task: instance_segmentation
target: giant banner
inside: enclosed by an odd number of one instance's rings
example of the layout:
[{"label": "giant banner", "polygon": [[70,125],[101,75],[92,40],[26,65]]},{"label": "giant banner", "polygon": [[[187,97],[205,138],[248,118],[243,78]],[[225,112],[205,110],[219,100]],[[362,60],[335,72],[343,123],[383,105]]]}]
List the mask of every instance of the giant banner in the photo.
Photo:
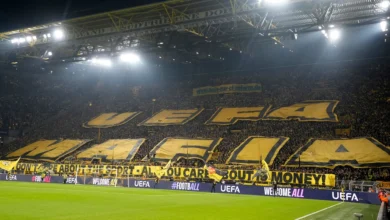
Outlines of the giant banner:
[{"label": "giant banner", "polygon": [[222,140],[222,138],[208,139],[204,139],[174,138],[165,138],[150,151],[150,155],[154,155],[154,160],[162,162],[168,162],[169,160],[176,161],[181,158],[185,158],[198,159],[202,160],[206,162],[211,158],[211,154],[219,144]]},{"label": "giant banner", "polygon": [[284,137],[269,137],[253,136],[249,137],[236,148],[231,154],[226,163],[227,164],[231,163],[246,164],[258,165],[260,162],[260,158],[263,158],[268,164],[272,164],[276,156],[289,139],[290,138]]},{"label": "giant banner", "polygon": [[142,112],[131,112],[117,113],[113,112],[115,113],[104,113],[90,120],[90,121],[83,124],[83,127],[88,128],[108,128],[117,126],[122,125],[128,122],[134,118]]},{"label": "giant banner", "polygon": [[164,109],[159,112],[155,114],[151,117],[138,124],[138,126],[159,126],[178,125],[182,125],[192,120],[200,114],[204,109],[195,109],[173,110],[164,110]]},{"label": "giant banner", "polygon": [[264,106],[258,106],[256,107],[246,107],[224,108],[220,108],[204,123],[207,125],[229,125],[234,124],[239,121],[257,121],[263,119],[264,117],[268,112],[271,107],[271,106],[266,107]]},{"label": "giant banner", "polygon": [[303,146],[296,151],[286,162],[285,166],[295,167],[299,165],[303,167],[320,167],[333,168],[341,165],[343,166],[348,165],[356,168],[375,167],[390,167],[390,149],[372,137],[368,137],[366,138],[342,139],[329,140],[319,139],[311,139]]},{"label": "giant banner", "polygon": [[270,120],[288,120],[295,119],[301,121],[320,121],[338,122],[338,118],[334,111],[339,101],[333,100],[328,101],[326,100],[310,100],[288,106],[277,108],[273,110],[268,114],[267,114],[266,118]]},{"label": "giant banner", "polygon": [[211,86],[196,88],[193,89],[193,96],[213,95],[218,94],[239,93],[251,93],[255,92],[258,93],[262,91],[262,87],[261,84],[257,83],[251,83],[249,84],[229,84],[217,86]]},{"label": "giant banner", "polygon": [[139,139],[111,139],[103,143],[95,145],[78,154],[77,157],[79,159],[85,159],[90,160],[94,157],[99,157],[105,160],[128,160],[128,161],[132,160],[135,155],[142,144],[144,143],[145,139],[141,138]]},{"label": "giant banner", "polygon": [[40,140],[28,145],[13,152],[7,155],[7,158],[11,159],[15,159],[20,157],[24,160],[36,160],[38,159],[44,161],[53,162],[60,158],[61,158],[75,151],[85,144],[91,141],[87,139],[83,140],[75,139],[76,140],[68,139],[58,139],[56,140]]},{"label": "giant banner", "polygon": [[[324,186],[335,186],[335,175],[331,174],[300,173],[289,172],[271,171],[271,174],[268,179],[260,179],[260,177],[253,178],[253,177],[257,170],[224,170],[228,173],[222,178],[225,180],[231,180],[239,182],[250,182],[254,181],[271,182],[275,181],[280,184]],[[126,166],[104,165],[83,165],[83,166],[75,164],[51,164],[50,169],[57,173],[68,173],[75,174],[80,167],[87,169],[79,169],[79,175],[90,174],[98,172],[102,174],[112,174],[112,169],[117,169],[118,176],[155,176],[155,173],[162,168],[158,166]],[[207,169],[201,168],[194,168],[172,167],[167,170],[167,177],[197,179],[209,179],[209,175]],[[41,164],[35,164],[19,163],[16,167],[16,171],[23,171],[36,172],[41,166]]]}]

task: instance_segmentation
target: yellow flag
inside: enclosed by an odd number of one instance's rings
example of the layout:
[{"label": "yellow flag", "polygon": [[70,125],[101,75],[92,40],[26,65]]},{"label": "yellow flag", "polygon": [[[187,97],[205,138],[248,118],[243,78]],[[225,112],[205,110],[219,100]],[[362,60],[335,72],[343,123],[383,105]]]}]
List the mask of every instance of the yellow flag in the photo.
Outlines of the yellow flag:
[{"label": "yellow flag", "polygon": [[252,180],[255,181],[256,181],[256,178],[259,177],[264,181],[268,179],[271,175],[269,174],[271,174],[267,163],[265,160],[260,160],[261,165],[254,175],[253,174]]},{"label": "yellow flag", "polygon": [[227,174],[227,172],[225,171],[220,170],[215,168],[214,166],[205,164],[204,169],[206,169],[208,172],[209,178],[215,180],[215,181],[220,182],[222,180],[223,176]]},{"label": "yellow flag", "polygon": [[160,179],[162,176],[166,175],[167,170],[171,167],[171,159],[165,166],[164,168],[155,172],[156,176]]},{"label": "yellow flag", "polygon": [[265,171],[269,172],[269,168],[267,162],[264,160],[261,161],[262,167],[262,169],[267,170]]},{"label": "yellow flag", "polygon": [[16,161],[12,161],[0,160],[0,169],[6,170],[7,171],[11,171],[15,166],[16,168],[17,163],[19,162],[20,158]]}]

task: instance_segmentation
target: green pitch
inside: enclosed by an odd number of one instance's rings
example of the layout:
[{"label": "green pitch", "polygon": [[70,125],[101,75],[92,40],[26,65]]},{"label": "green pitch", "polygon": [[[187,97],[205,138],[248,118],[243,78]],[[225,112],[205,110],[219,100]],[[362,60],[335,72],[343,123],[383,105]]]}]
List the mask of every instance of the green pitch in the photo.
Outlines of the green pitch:
[{"label": "green pitch", "polygon": [[[52,220],[61,219],[91,219],[95,220],[126,219],[143,220],[147,219],[170,220],[176,219],[195,220],[217,219],[234,220],[268,219],[273,220],[298,219],[326,219],[341,220],[355,219],[352,213],[359,212],[364,214],[364,220],[375,220],[380,206],[349,203],[343,203],[328,201],[282,198],[225,194],[217,194],[193,192],[145,189],[104,187],[88,185],[69,185],[36,183],[0,182],[0,219],[48,219]],[[323,209],[327,210],[317,212]]]}]

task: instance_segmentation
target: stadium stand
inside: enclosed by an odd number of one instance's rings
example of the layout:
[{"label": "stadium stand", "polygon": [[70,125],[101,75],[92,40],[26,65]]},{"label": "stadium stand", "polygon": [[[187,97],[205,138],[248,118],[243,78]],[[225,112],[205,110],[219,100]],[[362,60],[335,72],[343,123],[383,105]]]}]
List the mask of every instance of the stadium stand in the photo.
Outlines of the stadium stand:
[{"label": "stadium stand", "polygon": [[[88,73],[70,76],[30,74],[22,77],[9,74],[2,74],[0,113],[1,128],[20,131],[20,137],[3,148],[1,155],[15,157],[23,155],[28,159],[53,161],[64,158],[65,153],[76,160],[92,158],[95,154],[102,154],[106,160],[114,159],[118,164],[129,159],[136,163],[149,158],[155,158],[154,162],[166,161],[170,159],[167,155],[183,155],[176,165],[203,166],[196,158],[208,158],[223,167],[233,164],[236,168],[242,166],[255,166],[261,155],[264,159],[269,156],[270,167],[274,170],[325,173],[335,173],[339,179],[390,180],[389,168],[384,168],[389,161],[390,129],[389,115],[390,95],[388,88],[390,65],[377,63],[363,64],[352,63],[347,65],[313,66],[304,66],[292,68],[278,68],[246,74],[214,75],[202,75],[188,79],[170,79],[140,83],[131,83],[131,90],[127,80],[122,80],[121,76],[113,78],[106,76],[92,77]],[[194,96],[193,89],[207,86],[212,87],[235,84],[251,84],[255,83],[262,86],[250,92],[233,92]],[[49,156],[44,154],[35,154],[29,150],[32,143],[55,142],[61,142],[73,140],[83,142],[83,147],[78,142],[62,151],[52,152]],[[340,143],[331,146],[317,141],[323,140],[328,141],[336,139],[346,142],[351,138],[361,138],[352,140],[363,140],[361,151],[356,151],[346,144]],[[205,147],[193,157],[187,157],[188,153],[184,150],[176,151],[172,150],[175,140],[181,140],[180,146],[192,145]],[[317,165],[313,161],[324,163],[342,158],[356,157],[352,163]],[[370,147],[379,146],[380,157],[367,157]],[[251,137],[269,137],[269,141],[253,143]],[[125,141],[131,149],[121,148],[122,144],[114,141]],[[303,146],[319,149],[310,151],[298,150]],[[268,156],[265,148],[274,149],[274,154]],[[255,153],[257,146],[263,147],[260,153]],[[201,139],[208,139],[204,144],[198,143]],[[359,169],[351,168],[360,165],[365,168]],[[118,148],[113,157],[111,152]],[[238,165],[241,161],[250,162]],[[163,145],[169,143],[169,148]],[[315,102],[307,100],[321,100]]]}]

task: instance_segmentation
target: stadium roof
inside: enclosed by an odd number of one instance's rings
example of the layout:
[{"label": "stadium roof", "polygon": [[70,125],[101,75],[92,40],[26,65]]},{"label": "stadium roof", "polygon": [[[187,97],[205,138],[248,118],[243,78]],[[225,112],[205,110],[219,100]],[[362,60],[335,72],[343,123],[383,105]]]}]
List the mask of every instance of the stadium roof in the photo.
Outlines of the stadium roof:
[{"label": "stadium roof", "polygon": [[[388,8],[381,7],[384,0],[290,0],[285,4],[275,5],[266,0],[200,0],[194,1],[180,0],[169,1],[97,14],[0,33],[0,50],[16,53],[17,56],[27,56],[39,58],[44,58],[49,50],[56,54],[50,59],[61,59],[79,57],[88,57],[95,54],[116,53],[125,50],[133,49],[166,57],[170,53],[178,53],[182,56],[192,56],[201,53],[206,58],[209,53],[215,54],[227,49],[247,52],[251,44],[272,41],[282,44],[284,38],[294,38],[294,34],[315,31],[328,28],[332,25],[340,27],[377,23],[388,16]],[[52,34],[60,29],[64,34],[64,38],[58,39]],[[286,1],[279,0],[274,2],[282,3]]]}]

